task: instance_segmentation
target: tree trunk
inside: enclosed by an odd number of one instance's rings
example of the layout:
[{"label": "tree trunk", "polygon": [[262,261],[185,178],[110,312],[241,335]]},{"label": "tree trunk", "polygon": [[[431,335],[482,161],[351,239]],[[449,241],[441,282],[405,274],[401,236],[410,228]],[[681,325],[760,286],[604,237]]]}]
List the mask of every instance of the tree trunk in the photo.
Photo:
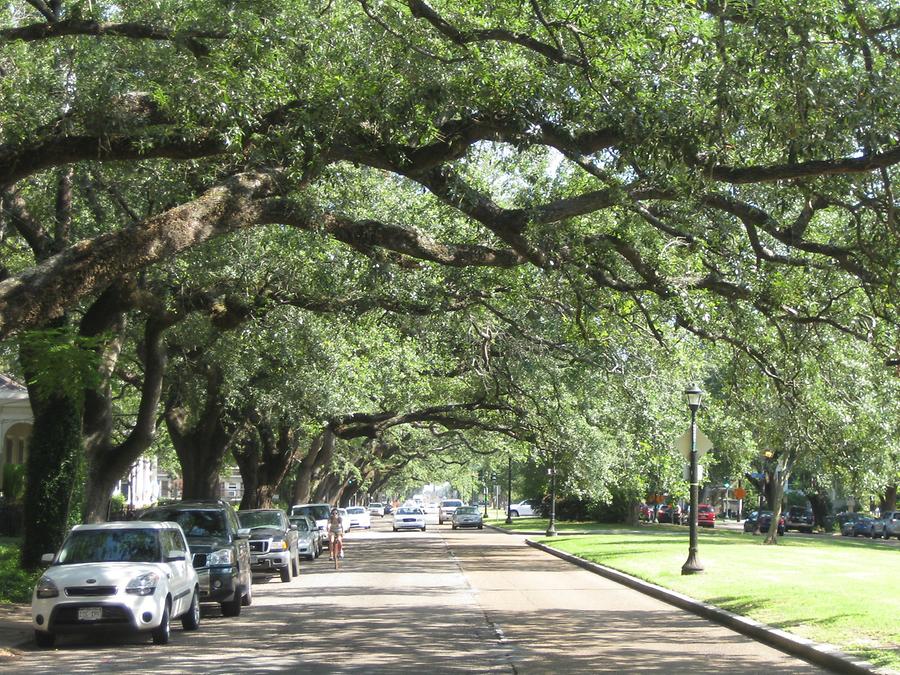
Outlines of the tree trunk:
[{"label": "tree trunk", "polygon": [[829,510],[830,501],[827,495],[818,492],[806,494],[807,499],[808,499],[813,510],[815,525],[824,529],[825,525],[825,519]]},{"label": "tree trunk", "polygon": [[892,511],[897,509],[897,495],[898,485],[893,485],[885,488],[884,494],[880,497],[879,504],[880,512],[883,513],[887,511]]},{"label": "tree trunk", "polygon": [[[37,569],[41,563],[41,555],[58,551],[67,532],[70,510],[81,472],[83,454],[82,439],[82,405],[75,395],[56,389],[46,397],[41,387],[28,384],[29,397],[33,413],[33,430],[30,438],[26,472],[26,489],[24,503],[24,537],[21,553],[21,565],[27,569]],[[24,346],[19,353],[30,383],[34,378],[35,368],[41,355]]]}]

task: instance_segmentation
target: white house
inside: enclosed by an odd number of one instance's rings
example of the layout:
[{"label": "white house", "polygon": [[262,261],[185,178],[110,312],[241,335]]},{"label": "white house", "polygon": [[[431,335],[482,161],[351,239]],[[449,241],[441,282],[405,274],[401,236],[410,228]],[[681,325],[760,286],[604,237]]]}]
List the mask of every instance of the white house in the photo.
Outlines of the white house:
[{"label": "white house", "polygon": [[0,467],[6,464],[23,464],[27,461],[28,441],[31,434],[33,419],[26,387],[0,373]]}]

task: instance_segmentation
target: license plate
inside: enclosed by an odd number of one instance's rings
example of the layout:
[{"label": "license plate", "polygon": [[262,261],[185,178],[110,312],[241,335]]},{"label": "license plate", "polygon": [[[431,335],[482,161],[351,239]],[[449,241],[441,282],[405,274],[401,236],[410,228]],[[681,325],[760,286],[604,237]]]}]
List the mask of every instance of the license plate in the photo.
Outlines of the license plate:
[{"label": "license plate", "polygon": [[78,621],[96,621],[102,619],[103,612],[101,607],[97,607],[78,608]]}]

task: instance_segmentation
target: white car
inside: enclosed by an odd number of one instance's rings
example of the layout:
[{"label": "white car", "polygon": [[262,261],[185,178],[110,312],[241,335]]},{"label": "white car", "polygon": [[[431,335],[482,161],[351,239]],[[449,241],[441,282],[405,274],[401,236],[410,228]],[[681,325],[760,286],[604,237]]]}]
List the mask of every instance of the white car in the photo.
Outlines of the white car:
[{"label": "white car", "polygon": [[191,563],[191,554],[180,525],[170,522],[128,521],[74,526],[57,554],[44,554],[42,561],[51,564],[39,580],[33,592],[32,619],[36,643],[41,647],[52,647],[58,634],[126,632],[150,632],[155,645],[169,643],[171,620],[180,616],[184,630],[196,630],[200,620],[200,597],[198,577]]},{"label": "white car", "polygon": [[371,502],[368,507],[370,516],[375,516],[384,517],[385,513],[385,507],[383,503],[377,502]]},{"label": "white car", "polygon": [[342,526],[343,532],[345,533],[349,532],[350,528],[350,518],[346,508],[338,508],[338,510]]},{"label": "white car", "polygon": [[524,500],[518,503],[515,503],[510,506],[510,515],[513,517],[528,516],[536,515],[537,509],[537,503],[533,500]]},{"label": "white car", "polygon": [[423,509],[416,507],[401,507],[393,514],[393,532],[403,529],[419,529],[424,532],[426,529],[425,513]]},{"label": "white car", "polygon": [[464,505],[461,499],[444,499],[439,506],[439,524],[443,524],[445,520],[451,520],[456,509]]},{"label": "white car", "polygon": [[371,529],[371,524],[370,513],[366,508],[357,506],[358,507],[348,507],[346,510],[348,515],[349,525],[348,529],[355,527],[367,529]]}]

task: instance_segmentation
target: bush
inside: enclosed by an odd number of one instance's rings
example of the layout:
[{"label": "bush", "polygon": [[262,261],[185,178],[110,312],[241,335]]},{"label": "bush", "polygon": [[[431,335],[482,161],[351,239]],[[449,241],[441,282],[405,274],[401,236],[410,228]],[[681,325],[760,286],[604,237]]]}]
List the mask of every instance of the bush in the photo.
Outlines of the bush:
[{"label": "bush", "polygon": [[30,572],[24,570],[19,566],[20,540],[9,538],[0,538],[0,604],[11,603],[26,603],[30,602],[33,588],[42,570]]},{"label": "bush", "polygon": [[2,479],[2,490],[6,503],[20,503],[25,494],[26,466],[23,464],[7,464],[3,466]]}]

